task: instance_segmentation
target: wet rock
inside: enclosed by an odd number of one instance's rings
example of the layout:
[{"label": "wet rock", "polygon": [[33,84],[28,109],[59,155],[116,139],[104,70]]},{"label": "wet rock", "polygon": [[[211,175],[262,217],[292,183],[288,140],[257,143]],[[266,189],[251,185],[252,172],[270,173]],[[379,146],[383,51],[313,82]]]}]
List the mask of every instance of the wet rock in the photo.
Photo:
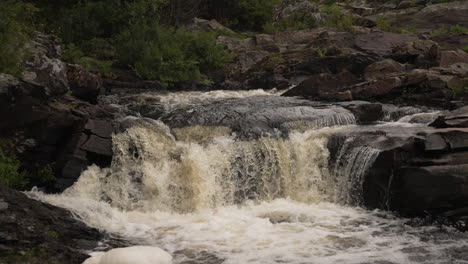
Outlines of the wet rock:
[{"label": "wet rock", "polygon": [[366,124],[374,122],[382,119],[384,115],[383,108],[382,104],[378,103],[372,103],[361,101],[350,101],[352,102],[339,103],[338,105],[342,106],[352,112],[354,115],[358,124]]},{"label": "wet rock", "polygon": [[434,121],[431,125],[431,126],[439,128],[455,127],[468,128],[468,106],[466,106],[455,110],[451,112],[441,116]]},{"label": "wet rock", "polygon": [[364,79],[368,81],[376,80],[386,76],[393,73],[399,73],[403,71],[404,71],[404,66],[399,63],[394,61],[390,59],[387,59],[382,61],[376,62],[368,66],[364,71]]},{"label": "wet rock", "polygon": [[402,168],[395,171],[392,186],[393,192],[390,200],[392,207],[404,212],[422,212],[428,210],[432,210],[452,208],[457,208],[464,205],[468,195],[466,191],[467,187],[467,178],[468,164],[460,165],[435,166],[415,167]]},{"label": "wet rock", "polygon": [[72,92],[74,96],[80,99],[87,101],[96,102],[97,96],[103,92],[103,83],[101,78],[97,75],[89,72],[82,68],[81,66],[77,65],[67,64],[67,77],[68,83]]},{"label": "wet rock", "polygon": [[299,96],[320,98],[320,94],[324,94],[336,92],[340,92],[344,88],[358,82],[358,79],[351,73],[346,71],[336,74],[332,74],[324,73],[312,76],[297,86],[287,91],[283,96]]},{"label": "wet rock", "polygon": [[86,121],[79,121],[72,124],[73,132],[70,137],[61,153],[57,166],[60,171],[60,177],[54,187],[56,191],[62,191],[69,187],[78,179],[82,172],[90,165],[95,164],[101,167],[106,167],[110,166],[113,154],[112,145],[112,135],[115,131],[113,123],[107,120],[99,120],[89,119]]},{"label": "wet rock", "polygon": [[242,138],[256,138],[263,135],[276,136],[286,136],[291,129],[306,130],[313,127],[317,128],[327,126],[354,124],[355,118],[351,112],[339,106],[332,106],[306,100],[284,97],[268,97],[259,96],[250,98],[234,99],[226,99],[180,109],[173,112],[162,117],[163,122],[173,128],[180,128],[197,125],[208,126],[228,127]]},{"label": "wet rock", "polygon": [[[83,253],[83,250],[91,250],[98,246],[98,242],[105,237],[98,230],[88,227],[83,223],[73,217],[71,213],[63,209],[28,198],[25,194],[11,190],[0,183],[0,206],[7,204],[8,206],[3,206],[0,215],[0,239],[2,242],[2,247],[0,247],[1,256],[1,262],[7,264],[13,264],[26,262],[31,264],[50,263],[72,263],[80,264],[89,256]],[[84,245],[79,240],[84,240],[88,241],[86,247],[81,247]]]}]

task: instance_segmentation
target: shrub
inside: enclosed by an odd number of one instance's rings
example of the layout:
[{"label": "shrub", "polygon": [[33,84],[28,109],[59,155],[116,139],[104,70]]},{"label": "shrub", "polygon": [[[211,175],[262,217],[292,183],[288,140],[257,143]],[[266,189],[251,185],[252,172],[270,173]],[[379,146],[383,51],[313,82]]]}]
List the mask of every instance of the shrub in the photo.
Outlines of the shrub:
[{"label": "shrub", "polygon": [[460,25],[455,25],[450,27],[450,32],[453,33],[468,33],[468,28]]},{"label": "shrub", "polygon": [[288,17],[281,20],[276,23],[269,23],[264,26],[264,31],[268,33],[282,32],[289,31],[303,30],[312,28],[316,25],[314,20],[313,22],[311,16],[309,16],[304,12],[298,12]]},{"label": "shrub", "polygon": [[209,33],[203,33],[195,34],[167,27],[162,27],[156,23],[146,25],[134,25],[118,36],[116,40],[117,50],[117,55],[120,62],[131,67],[141,78],[158,80],[168,83],[182,81],[196,80],[200,79],[200,73],[210,71],[230,61],[232,56],[222,47],[215,44],[215,34]]},{"label": "shrub", "polygon": [[[112,61],[105,60],[101,60],[88,56],[83,52],[81,48],[73,44],[68,44],[70,45],[66,45],[63,51],[63,56],[64,61],[71,63],[80,65],[87,70],[100,73],[102,76],[109,77],[113,77],[113,74],[111,70]],[[98,57],[96,53],[93,54],[92,50],[88,50],[88,54],[92,54]]]},{"label": "shrub", "polygon": [[5,0],[0,2],[0,72],[7,73],[19,77],[23,71],[24,66],[23,62],[27,58],[28,54],[25,44],[29,40],[29,35],[33,30],[31,24],[32,15],[36,10],[34,6],[14,0]]},{"label": "shrub", "polygon": [[353,18],[352,14],[345,12],[342,8],[335,4],[333,4],[325,7],[322,11],[328,15],[324,25],[328,27],[332,27],[336,28],[341,31],[351,32],[355,31],[353,27]]},{"label": "shrub", "polygon": [[0,182],[4,184],[9,187],[17,189],[23,189],[28,182],[27,180],[26,173],[20,171],[20,163],[13,155],[8,152],[11,147],[10,143],[6,141],[2,141],[0,145]]}]

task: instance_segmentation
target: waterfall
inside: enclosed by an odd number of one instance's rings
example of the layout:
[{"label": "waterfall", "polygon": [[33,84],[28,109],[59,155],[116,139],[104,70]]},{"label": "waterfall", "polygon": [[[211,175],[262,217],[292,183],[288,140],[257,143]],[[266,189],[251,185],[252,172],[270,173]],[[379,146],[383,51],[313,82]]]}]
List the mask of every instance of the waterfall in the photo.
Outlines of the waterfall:
[{"label": "waterfall", "polygon": [[[164,122],[137,117],[127,117],[119,122],[127,129],[113,136],[113,160],[110,168],[88,167],[74,185],[61,194],[47,195],[36,189],[26,194],[48,203],[67,208],[88,225],[122,237],[131,245],[158,247],[170,253],[174,264],[231,264],[318,263],[322,264],[403,263],[447,263],[447,256],[453,257],[453,263],[463,263],[459,253],[468,248],[468,240],[465,235],[430,226],[410,226],[402,219],[390,213],[377,210],[369,211],[362,208],[363,181],[380,151],[366,146],[356,147],[346,125],[355,125],[355,119],[348,111],[316,107],[300,102],[281,109],[283,116],[295,118],[275,119],[276,105],[268,112],[247,112],[239,116],[246,118],[250,115],[259,115],[266,125],[275,124],[269,128],[288,131],[278,136],[273,133],[259,133],[250,138],[240,137],[234,128],[221,122],[210,125],[194,124],[168,127]],[[163,109],[185,109],[185,105],[205,101],[204,94],[191,93],[180,95],[144,95],[137,99],[147,102],[170,102]],[[264,102],[260,110],[270,106],[270,98],[259,100],[252,100],[238,108],[240,100],[233,103],[237,110],[248,109],[250,104]],[[338,149],[333,158],[328,148],[330,139],[338,134],[343,136]],[[242,98],[243,93],[217,92],[209,96],[229,96]],[[285,104],[275,99],[277,106]],[[107,247],[105,240],[100,249]]]},{"label": "waterfall", "polygon": [[242,203],[248,200],[269,201],[278,198],[290,198],[297,201],[309,203],[325,200],[334,195],[333,184],[328,175],[328,139],[331,129],[313,130],[291,133],[288,138],[264,137],[248,141],[242,141],[229,134],[229,129],[221,127],[193,127],[176,130],[174,138],[167,126],[160,122],[140,123],[113,137],[114,147],[114,157],[111,168],[102,170],[97,173],[84,173],[76,184],[64,192],[68,194],[77,193],[100,200],[107,201],[114,206],[123,210],[135,210],[148,211],[161,210],[171,212],[191,212],[198,209],[211,208]]},{"label": "waterfall", "polygon": [[363,186],[366,174],[371,166],[377,158],[380,151],[376,149],[366,146],[352,147],[350,143],[354,140],[351,136],[344,141],[344,143],[339,150],[334,168],[333,174],[337,182],[338,190],[336,200],[341,203],[352,205],[362,205],[363,191]]}]

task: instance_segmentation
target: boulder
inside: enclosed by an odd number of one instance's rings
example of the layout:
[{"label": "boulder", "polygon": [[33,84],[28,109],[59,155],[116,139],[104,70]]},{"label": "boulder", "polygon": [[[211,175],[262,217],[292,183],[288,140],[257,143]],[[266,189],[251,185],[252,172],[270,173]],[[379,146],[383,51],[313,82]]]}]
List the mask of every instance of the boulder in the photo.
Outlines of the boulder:
[{"label": "boulder", "polygon": [[332,74],[324,73],[313,76],[304,81],[300,84],[284,93],[283,96],[291,96],[320,97],[320,94],[326,94],[343,91],[343,87],[344,88],[358,82],[358,79],[351,72],[346,71],[336,74]]},{"label": "boulder", "polygon": [[466,201],[468,197],[468,164],[461,164],[459,165],[425,166],[417,167],[406,167],[395,170],[392,185],[392,193],[389,201],[391,208],[410,215],[419,214],[425,211],[445,211],[467,206]]},{"label": "boulder", "polygon": [[373,103],[362,101],[352,101],[348,102],[344,102],[337,104],[352,112],[355,117],[358,124],[367,124],[375,122],[382,119],[384,115],[383,106],[379,103]]},{"label": "boulder", "polygon": [[389,97],[396,94],[400,94],[403,83],[402,77],[386,77],[384,78],[373,81],[363,83],[350,87],[352,94],[354,99],[362,100],[374,98]]},{"label": "boulder", "polygon": [[95,102],[98,95],[103,92],[103,82],[101,78],[97,75],[87,71],[79,65],[73,64],[67,64],[67,78],[70,89],[75,97],[87,101]]},{"label": "boulder", "polygon": [[364,71],[364,79],[368,81],[376,80],[384,77],[387,75],[394,73],[399,73],[403,71],[405,69],[403,65],[390,59],[386,59],[378,62],[376,62],[368,66]]},{"label": "boulder", "polygon": [[445,68],[457,63],[468,63],[468,54],[465,52],[461,50],[452,50],[450,51],[444,51],[440,52],[440,67],[445,67]]}]

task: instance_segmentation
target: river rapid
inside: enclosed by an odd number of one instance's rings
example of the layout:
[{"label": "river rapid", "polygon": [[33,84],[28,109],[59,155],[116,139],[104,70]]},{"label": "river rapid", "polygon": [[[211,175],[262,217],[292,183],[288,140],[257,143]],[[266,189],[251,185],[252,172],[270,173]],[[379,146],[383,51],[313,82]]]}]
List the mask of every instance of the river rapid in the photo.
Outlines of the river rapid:
[{"label": "river rapid", "polygon": [[[162,121],[138,116],[123,116],[121,122],[132,124],[124,131],[113,136],[114,157],[110,168],[89,167],[74,185],[61,194],[55,195],[45,194],[35,189],[27,193],[31,197],[68,209],[90,226],[122,237],[131,245],[145,245],[161,247],[172,255],[175,263],[271,264],[276,263],[338,264],[393,264],[414,263],[437,264],[468,263],[468,235],[446,226],[426,225],[421,221],[402,218],[385,211],[361,208],[362,185],[366,170],[378,155],[378,150],[366,147],[347,149],[345,141],[334,164],[330,164],[330,153],[327,147],[330,136],[338,131],[342,132],[356,126],[354,118],[334,109],[331,117],[321,114],[317,120],[295,120],[286,122],[288,133],[280,136],[270,133],[261,133],[254,137],[244,137],[227,125],[199,125],[173,126]],[[124,98],[128,101],[158,105],[168,116],[175,111],[191,112],[190,106],[209,103],[213,100],[253,100],[258,97],[278,100],[277,92],[256,91],[234,92],[218,91],[205,93],[195,92],[165,94],[149,93]],[[382,122],[378,125],[404,127],[425,124],[410,124],[411,115],[392,122]],[[298,114],[308,115],[309,108],[300,107]],[[435,115],[433,113],[417,113],[416,117]],[[270,113],[264,113],[265,119],[271,120]]]}]

